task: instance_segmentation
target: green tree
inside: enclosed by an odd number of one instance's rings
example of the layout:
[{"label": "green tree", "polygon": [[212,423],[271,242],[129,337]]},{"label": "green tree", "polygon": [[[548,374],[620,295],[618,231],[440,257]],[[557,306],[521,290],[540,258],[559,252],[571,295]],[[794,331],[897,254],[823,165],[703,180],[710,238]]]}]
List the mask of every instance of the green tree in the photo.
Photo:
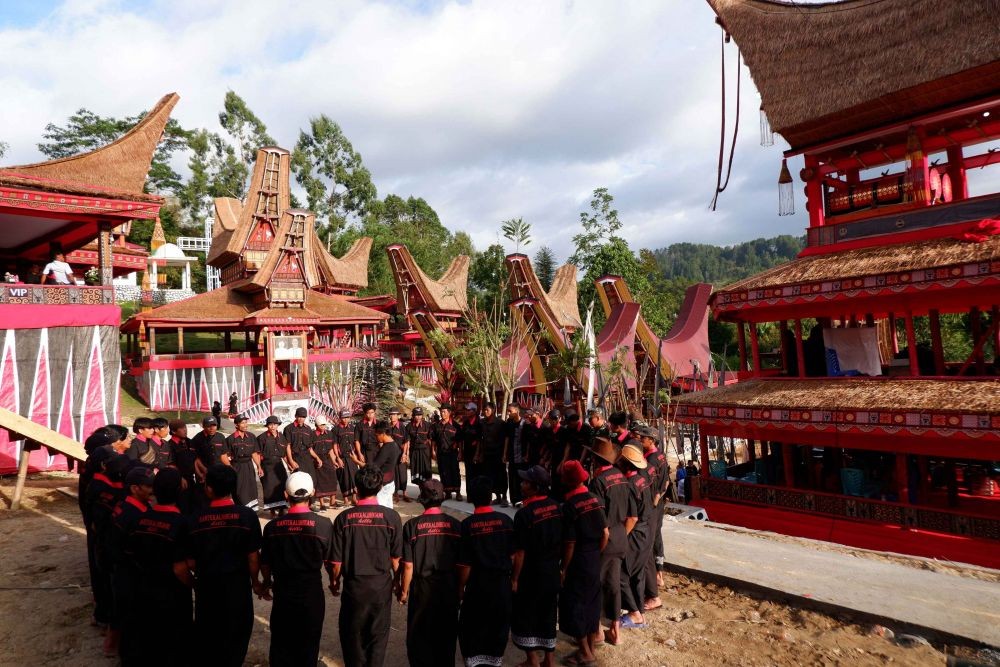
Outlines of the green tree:
[{"label": "green tree", "polygon": [[310,119],[309,132],[301,131],[292,158],[292,168],[300,185],[305,189],[308,207],[317,214],[317,223],[320,227],[321,237],[339,234],[349,222],[363,219],[378,203],[378,194],[369,171],[364,165],[360,154],[354,148],[338,124],[325,115]]},{"label": "green tree", "polygon": [[536,253],[533,260],[533,269],[542,286],[546,291],[550,290],[555,276],[556,268],[556,262],[554,252],[547,246],[542,246]]},{"label": "green tree", "polygon": [[470,266],[468,295],[471,301],[475,300],[483,312],[491,312],[496,305],[498,297],[502,299],[505,292],[508,276],[505,259],[505,249],[499,244],[492,244],[483,251],[474,255]]},{"label": "green tree", "polygon": [[259,148],[276,144],[275,140],[268,134],[266,126],[253,112],[242,98],[230,89],[224,97],[223,109],[218,115],[220,124],[230,138],[228,142],[220,135],[211,135],[210,139],[214,153],[212,161],[217,177],[213,187],[219,193],[214,196],[228,196],[241,198],[245,195],[254,161]]},{"label": "green tree", "polygon": [[515,248],[514,252],[519,253],[522,245],[526,246],[530,244],[531,240],[531,225],[519,217],[502,222],[501,229],[503,236],[514,244]]},{"label": "green tree", "polygon": [[578,267],[581,272],[587,273],[601,248],[605,245],[615,241],[623,241],[617,234],[623,225],[618,218],[618,211],[612,207],[614,199],[607,188],[599,188],[594,190],[590,205],[590,212],[580,212],[580,222],[583,232],[573,236],[575,250],[569,261]]},{"label": "green tree", "polygon": [[[67,119],[65,125],[47,124],[43,133],[44,141],[37,144],[38,150],[51,159],[62,158],[94,150],[115,141],[130,130],[144,118],[147,112],[123,118],[102,117],[85,108],[81,108]],[[178,121],[172,118],[167,123],[154,154],[145,185],[146,192],[167,193],[178,193],[182,187],[181,177],[169,164],[175,152],[186,150],[190,132],[181,127]]]}]

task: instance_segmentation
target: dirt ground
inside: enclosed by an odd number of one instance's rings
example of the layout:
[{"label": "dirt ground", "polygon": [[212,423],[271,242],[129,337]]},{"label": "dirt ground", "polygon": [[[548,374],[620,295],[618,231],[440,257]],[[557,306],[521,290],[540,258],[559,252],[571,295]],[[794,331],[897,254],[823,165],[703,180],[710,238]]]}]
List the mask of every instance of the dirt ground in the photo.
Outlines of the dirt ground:
[{"label": "dirt ground", "polygon": [[[790,665],[945,665],[947,655],[960,655],[983,664],[1000,664],[1000,652],[966,647],[919,645],[909,649],[873,632],[871,627],[842,616],[832,616],[766,599],[755,598],[727,587],[666,573],[662,597],[665,608],[647,614],[647,629],[624,631],[624,645],[600,648],[598,656],[601,665]],[[0,665],[111,665],[113,661],[102,658],[100,634],[89,623],[92,607],[87,577],[84,534],[75,500],[56,491],[59,486],[75,486],[75,475],[44,475],[30,479],[23,512],[7,512],[14,478],[0,479],[0,647]],[[336,626],[340,601],[329,596],[321,653],[323,665],[343,666]],[[269,602],[256,601],[257,622],[247,658],[247,665],[267,665]],[[405,665],[405,608],[393,606],[387,666]],[[510,645],[504,665],[521,663],[523,655]],[[557,657],[573,650],[566,637],[560,635]],[[398,507],[405,518],[418,512],[415,502]]]}]

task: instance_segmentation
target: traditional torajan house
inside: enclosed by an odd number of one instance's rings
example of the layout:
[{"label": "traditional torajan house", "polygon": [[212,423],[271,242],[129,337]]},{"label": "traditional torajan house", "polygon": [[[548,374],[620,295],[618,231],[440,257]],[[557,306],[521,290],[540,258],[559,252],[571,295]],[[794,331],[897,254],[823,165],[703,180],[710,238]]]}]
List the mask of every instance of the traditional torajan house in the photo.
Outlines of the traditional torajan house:
[{"label": "traditional torajan house", "polygon": [[[14,413],[80,442],[96,428],[118,420],[120,367],[118,332],[122,312],[115,302],[112,278],[116,271],[116,255],[132,257],[114,239],[115,231],[135,219],[155,219],[164,200],[143,190],[155,148],[179,96],[171,94],[163,97],[138,125],[115,142],[85,154],[35,164],[0,168],[0,262],[14,264],[23,282],[30,264],[45,266],[56,251],[66,254],[69,261],[86,258],[99,268],[98,285],[2,284],[0,293],[0,417]],[[0,472],[9,472],[20,453],[22,441],[0,428]],[[65,468],[65,460],[40,449],[21,459],[35,469]]]},{"label": "traditional torajan house", "polygon": [[[246,203],[230,198],[216,199],[214,236],[207,263],[221,269],[221,288],[135,315],[121,327],[127,338],[131,372],[151,409],[209,410],[215,400],[226,406],[235,392],[239,411],[260,422],[269,414],[291,414],[297,406],[309,406],[312,412],[355,407],[342,402],[348,397],[331,394],[334,378],[350,374],[353,361],[379,358],[378,343],[388,315],[355,303],[352,296],[366,285],[370,238],[359,239],[343,258],[331,257],[317,237],[314,213],[289,207],[289,153],[285,149],[271,147],[259,149]],[[218,350],[204,351],[205,343],[218,343]]]},{"label": "traditional torajan house", "polygon": [[[784,158],[801,155],[809,221],[806,249],[798,259],[725,288],[711,298],[716,318],[737,324],[743,383],[678,398],[677,420],[699,425],[703,464],[700,488],[711,515],[728,521],[863,546],[1000,566],[1000,497],[996,485],[1000,455],[1000,380],[996,379],[1000,336],[1000,192],[976,192],[967,172],[1000,161],[985,143],[1000,138],[1000,44],[996,1],[860,0],[812,5],[761,0],[707,0],[740,49],[758,89],[771,127],[791,145]],[[748,439],[750,460],[739,465],[719,459],[708,464],[710,437],[733,436]],[[941,321],[955,316],[968,322],[967,350],[950,359],[943,343]],[[778,330],[781,343],[776,352],[761,349],[762,325]]]}]

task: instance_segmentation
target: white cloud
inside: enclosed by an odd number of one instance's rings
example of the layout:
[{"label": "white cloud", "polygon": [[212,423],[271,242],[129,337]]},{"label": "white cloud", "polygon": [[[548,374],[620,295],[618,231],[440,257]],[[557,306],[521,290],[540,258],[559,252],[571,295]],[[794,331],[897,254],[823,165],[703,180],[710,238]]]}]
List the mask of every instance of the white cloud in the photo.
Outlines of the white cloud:
[{"label": "white cloud", "polygon": [[164,0],[139,6],[107,0],[69,0],[34,26],[0,26],[7,67],[1,73],[0,138],[12,146],[6,164],[40,159],[35,147],[47,122],[61,122],[80,106],[104,115],[134,114],[171,90],[182,95],[174,114],[183,125],[215,128],[223,95],[229,87],[243,96],[281,144],[291,146],[310,117],[324,113],[339,121],[374,173],[380,192],[425,197],[450,228],[467,230],[480,248],[494,241],[499,220],[521,215],[534,225],[535,243],[551,245],[560,257],[568,256],[578,218],[595,187],[610,188],[632,247],[660,247],[676,241],[730,242],[776,233],[801,233],[805,218],[778,219],[775,210],[780,149],[756,146],[757,96],[745,69],[741,135],[731,183],[716,213],[706,210],[715,180],[719,128],[718,28],[707,4],[682,0],[670,2],[444,2],[416,8],[393,3],[329,2],[266,3],[216,0]]}]

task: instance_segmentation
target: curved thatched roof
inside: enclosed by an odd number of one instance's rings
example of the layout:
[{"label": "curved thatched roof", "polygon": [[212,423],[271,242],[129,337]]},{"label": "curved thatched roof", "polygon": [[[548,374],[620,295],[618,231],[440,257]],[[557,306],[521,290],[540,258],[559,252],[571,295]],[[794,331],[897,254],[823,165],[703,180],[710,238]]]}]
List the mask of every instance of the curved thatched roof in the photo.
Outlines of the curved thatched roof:
[{"label": "curved thatched roof", "polygon": [[370,253],[373,241],[370,237],[358,238],[341,258],[333,257],[315,237],[314,242],[316,262],[323,277],[323,282],[339,286],[360,289],[368,286],[368,269]]},{"label": "curved thatched roof", "polygon": [[1000,86],[1000,0],[849,0],[816,4],[770,0],[707,0],[737,43],[762,98],[771,126],[789,142],[793,149],[880,126],[891,120],[901,120],[995,94]]},{"label": "curved thatched roof", "polygon": [[[387,246],[387,251],[393,271],[393,276],[396,283],[399,302],[405,304],[407,313],[415,309],[427,309],[434,313],[446,312],[460,314],[468,310],[467,287],[470,258],[465,255],[456,256],[438,281],[430,278],[416,263],[407,247],[401,244]],[[413,301],[413,296],[423,303],[418,304]]]},{"label": "curved thatched roof", "polygon": [[577,286],[577,267],[572,264],[566,264],[557,269],[550,290],[544,296],[560,327],[571,330],[580,329],[583,325],[579,313]]},{"label": "curved thatched roof", "polygon": [[173,108],[180,98],[175,92],[162,97],[152,110],[132,129],[114,142],[86,153],[48,161],[0,169],[0,182],[7,184],[36,186],[35,179],[51,182],[52,189],[143,200],[152,198],[143,190],[154,153]]}]

